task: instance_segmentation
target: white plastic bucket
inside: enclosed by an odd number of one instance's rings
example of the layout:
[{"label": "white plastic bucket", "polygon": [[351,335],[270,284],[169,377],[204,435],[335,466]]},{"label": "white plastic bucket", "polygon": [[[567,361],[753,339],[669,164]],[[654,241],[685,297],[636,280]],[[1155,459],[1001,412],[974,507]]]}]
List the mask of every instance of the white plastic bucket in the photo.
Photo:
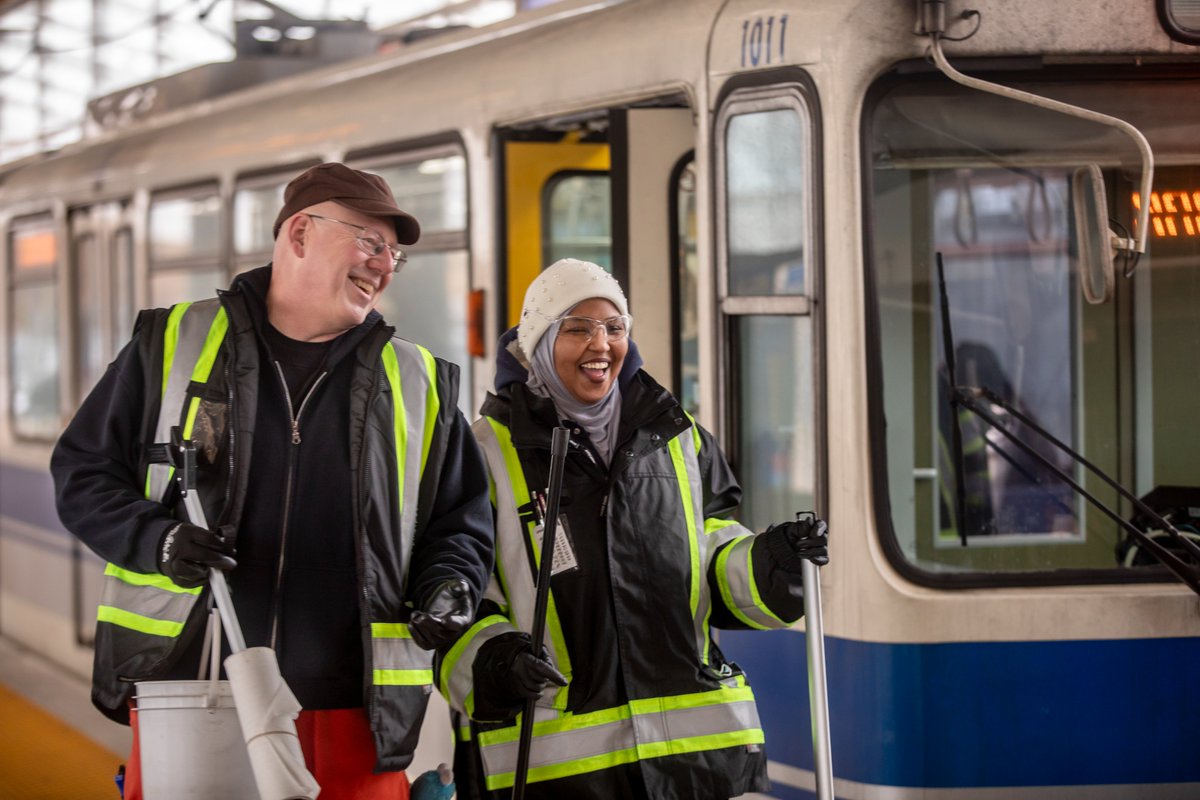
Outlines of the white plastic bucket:
[{"label": "white plastic bucket", "polygon": [[260,800],[228,681],[172,681],[142,682],[136,685],[141,773],[145,800]]}]

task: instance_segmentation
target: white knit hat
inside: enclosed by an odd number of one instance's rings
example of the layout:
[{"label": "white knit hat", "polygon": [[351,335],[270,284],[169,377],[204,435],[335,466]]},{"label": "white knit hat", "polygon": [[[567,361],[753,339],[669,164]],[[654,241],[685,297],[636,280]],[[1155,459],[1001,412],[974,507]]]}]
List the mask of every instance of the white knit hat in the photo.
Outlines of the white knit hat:
[{"label": "white knit hat", "polygon": [[628,304],[620,285],[612,276],[596,264],[574,259],[562,259],[549,266],[530,284],[525,295],[517,338],[519,350],[515,355],[527,366],[539,341],[553,320],[565,313],[579,303],[592,298],[602,298],[611,301],[622,315],[628,314]]}]

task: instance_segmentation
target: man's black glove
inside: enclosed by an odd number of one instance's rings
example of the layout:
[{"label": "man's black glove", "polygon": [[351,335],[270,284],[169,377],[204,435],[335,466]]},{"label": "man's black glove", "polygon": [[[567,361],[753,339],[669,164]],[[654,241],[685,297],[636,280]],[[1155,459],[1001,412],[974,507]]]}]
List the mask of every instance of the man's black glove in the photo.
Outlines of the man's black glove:
[{"label": "man's black glove", "polygon": [[230,531],[213,531],[183,522],[167,530],[159,544],[159,571],[179,586],[185,588],[194,588],[206,582],[210,569],[228,571],[237,567],[234,558],[234,542]]},{"label": "man's black glove", "polygon": [[810,561],[819,567],[828,564],[828,530],[825,522],[810,514],[798,520],[786,522],[771,526],[761,535],[772,559],[780,568],[788,572],[801,573],[804,561]]},{"label": "man's black glove", "polygon": [[501,690],[513,698],[530,699],[538,698],[549,682],[561,687],[567,685],[567,679],[551,664],[549,654],[544,645],[540,648],[541,658],[535,658],[531,651],[529,633],[514,631],[496,636],[481,647],[474,665],[477,682],[480,677],[478,672],[487,672],[485,682]]},{"label": "man's black glove", "polygon": [[432,650],[451,642],[459,633],[469,626],[475,611],[475,602],[468,584],[463,578],[445,580],[432,591],[421,608],[410,615],[409,628],[415,643],[423,649]]}]

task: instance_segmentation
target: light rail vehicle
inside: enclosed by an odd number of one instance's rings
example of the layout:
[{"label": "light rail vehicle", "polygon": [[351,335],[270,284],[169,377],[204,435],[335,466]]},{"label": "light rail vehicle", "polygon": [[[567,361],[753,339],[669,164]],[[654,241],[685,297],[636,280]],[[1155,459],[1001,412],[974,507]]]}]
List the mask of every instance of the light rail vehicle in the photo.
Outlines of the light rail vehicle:
[{"label": "light rail vehicle", "polygon": [[[57,522],[48,465],[55,437],[129,335],[136,310],[210,295],[240,271],[270,261],[272,224],[287,180],[312,164],[336,159],[383,175],[424,231],[380,307],[400,333],[464,368],[462,409],[472,419],[491,383],[498,335],[516,321],[525,288],[542,267],[566,255],[601,263],[625,285],[645,366],[721,441],[746,491],[741,519],[756,529],[813,509],[830,522],[832,560],[821,571],[834,781],[839,799],[1200,798],[1200,567],[1190,547],[1200,527],[1200,8],[1186,0],[567,0],[482,28],[450,31],[383,52],[154,112],[146,87],[130,89],[82,141],[0,167],[0,634],[86,676],[103,564]],[[815,788],[804,622],[786,632],[722,632],[721,648],[744,668],[759,700],[775,799],[813,798]]]}]

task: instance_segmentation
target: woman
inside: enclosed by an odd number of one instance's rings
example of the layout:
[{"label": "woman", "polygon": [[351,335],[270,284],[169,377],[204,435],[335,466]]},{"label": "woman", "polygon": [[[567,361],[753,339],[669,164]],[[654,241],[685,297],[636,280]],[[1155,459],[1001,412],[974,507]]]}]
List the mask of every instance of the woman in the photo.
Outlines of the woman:
[{"label": "woman", "polygon": [[[526,697],[539,698],[526,794],[528,798],[725,798],[768,788],[762,732],[750,687],[738,666],[726,660],[711,638],[710,627],[784,628],[804,612],[800,574],[804,559],[827,562],[825,523],[787,522],[757,536],[731,519],[741,491],[712,436],[687,416],[674,397],[645,373],[629,334],[632,322],[620,285],[595,264],[563,259],[545,270],[528,288],[519,327],[502,338],[495,387],[473,428],[485,455],[492,484],[497,526],[496,570],[475,622],[439,663],[439,685],[455,707],[472,718],[471,748],[490,789],[505,798],[514,780],[519,719]],[[551,432],[560,423],[571,430],[542,658],[534,658],[530,646],[537,547],[549,470]],[[459,791],[466,783],[460,758]]]}]

